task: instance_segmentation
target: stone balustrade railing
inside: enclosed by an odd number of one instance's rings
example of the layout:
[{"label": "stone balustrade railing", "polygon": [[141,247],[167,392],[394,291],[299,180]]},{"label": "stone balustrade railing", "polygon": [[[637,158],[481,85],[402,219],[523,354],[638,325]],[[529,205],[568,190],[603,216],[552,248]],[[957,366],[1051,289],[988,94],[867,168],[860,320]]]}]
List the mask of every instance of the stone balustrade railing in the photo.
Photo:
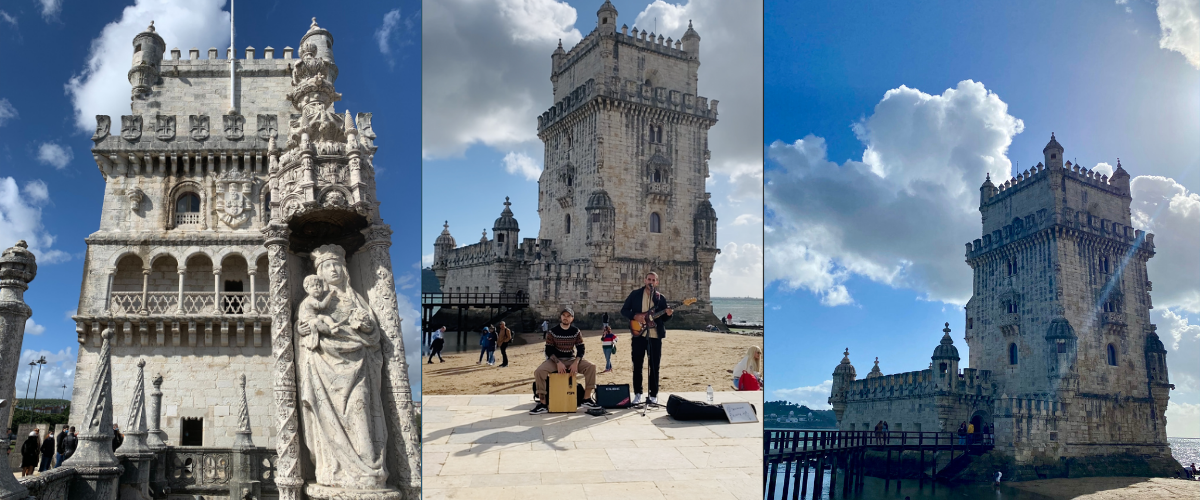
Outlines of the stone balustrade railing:
[{"label": "stone balustrade railing", "polygon": [[20,478],[20,482],[28,490],[30,497],[39,500],[67,500],[70,483],[77,475],[75,468],[65,467],[60,467],[43,472],[38,475]]},{"label": "stone balustrade railing", "polygon": [[214,306],[219,298],[220,303],[219,314],[240,314],[263,313],[267,311],[269,297],[266,292],[256,292],[252,297],[250,292],[196,292],[156,291],[145,292],[137,291],[115,291],[110,294],[108,310],[111,314],[188,315],[205,315],[218,313],[218,309]]}]

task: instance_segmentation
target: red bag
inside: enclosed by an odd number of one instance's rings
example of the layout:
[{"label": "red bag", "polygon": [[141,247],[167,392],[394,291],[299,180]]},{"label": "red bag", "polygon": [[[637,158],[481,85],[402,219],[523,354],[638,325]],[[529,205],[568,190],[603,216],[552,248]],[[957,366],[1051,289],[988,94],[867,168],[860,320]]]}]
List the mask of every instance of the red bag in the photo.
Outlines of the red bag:
[{"label": "red bag", "polygon": [[761,389],[760,385],[756,377],[748,372],[743,372],[739,380],[740,391],[757,391]]}]

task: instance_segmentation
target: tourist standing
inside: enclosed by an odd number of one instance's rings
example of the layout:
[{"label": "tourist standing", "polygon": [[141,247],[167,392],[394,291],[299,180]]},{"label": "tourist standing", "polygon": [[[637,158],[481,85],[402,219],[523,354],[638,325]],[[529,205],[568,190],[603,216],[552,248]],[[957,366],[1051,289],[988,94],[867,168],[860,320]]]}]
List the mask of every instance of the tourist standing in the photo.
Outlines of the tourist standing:
[{"label": "tourist standing", "polygon": [[883,420],[879,420],[874,428],[874,434],[876,439],[876,443],[882,443],[883,424]]},{"label": "tourist standing", "polygon": [[975,444],[976,438],[975,432],[976,430],[974,423],[968,423],[967,428],[968,444]]},{"label": "tourist standing", "polygon": [[487,363],[490,367],[495,365],[495,352],[498,342],[498,335],[496,330],[493,326],[484,330],[488,333],[486,333],[486,341]]},{"label": "tourist standing", "polygon": [[544,320],[542,324],[541,325],[542,332],[543,334],[547,334],[548,333],[550,328],[549,325],[548,320]]},{"label": "tourist standing", "polygon": [[68,435],[64,439],[63,447],[64,453],[64,461],[71,458],[77,449],[78,442],[78,438],[76,433],[76,429],[72,426]]},{"label": "tourist standing", "polygon": [[726,316],[726,323],[728,326],[732,326],[732,320],[733,318],[731,313],[728,313]]},{"label": "tourist standing", "polygon": [[41,455],[40,460],[40,464],[38,468],[39,473],[53,468],[53,464],[56,450],[55,439],[51,431],[48,430],[47,436],[42,442],[40,448]]},{"label": "tourist standing", "polygon": [[56,451],[54,467],[59,467],[64,459],[64,446],[68,431],[67,426],[64,425],[61,430],[56,439]]},{"label": "tourist standing", "polygon": [[119,429],[118,425],[114,423],[113,426],[113,434],[112,447],[114,451],[120,447],[123,442],[124,438]]},{"label": "tourist standing", "polygon": [[22,466],[22,477],[34,475],[34,469],[38,466],[39,450],[39,445],[38,440],[39,434],[39,430],[35,429],[29,435],[27,439],[23,444],[21,449],[22,459],[21,468]]},{"label": "tourist standing", "polygon": [[428,364],[432,364],[434,355],[436,355],[441,363],[445,363],[442,357],[441,352],[444,347],[444,331],[447,329],[443,326],[433,332],[431,346],[431,350],[429,356]]},{"label": "tourist standing", "polygon": [[[657,291],[658,283],[658,273],[650,272],[644,276],[644,287],[632,291],[624,302],[621,313],[628,320],[636,320],[648,326],[643,335],[635,335],[631,341],[631,355],[633,367],[634,405],[641,403],[643,385],[642,368],[643,360],[648,357],[648,374],[649,396],[647,400],[649,404],[657,404],[657,396],[659,388],[659,367],[661,359],[662,340],[665,336],[665,322],[671,318],[673,311],[668,305],[665,297]],[[660,312],[665,314],[656,320],[652,317]]]},{"label": "tourist standing", "polygon": [[959,428],[957,432],[958,436],[958,440],[960,445],[964,445],[966,437],[967,431],[967,424],[965,421],[961,423]]},{"label": "tourist standing", "polygon": [[504,321],[501,321],[499,326],[498,339],[502,360],[500,367],[507,367],[509,363],[506,351],[507,347],[512,342],[514,337],[513,334]]},{"label": "tourist standing", "polygon": [[602,315],[602,329],[606,329],[609,328],[609,313],[605,311]]},{"label": "tourist standing", "polygon": [[888,442],[890,429],[889,430],[889,425],[887,421],[883,421],[882,432],[883,430],[883,436],[885,441],[885,445]]},{"label": "tourist standing", "polygon": [[611,356],[616,353],[617,336],[612,331],[610,327],[606,324],[603,329],[602,342],[602,347],[606,360],[606,368],[603,373],[608,373],[613,371],[612,368]]},{"label": "tourist standing", "polygon": [[480,355],[478,360],[476,364],[478,365],[482,363],[487,353],[488,349],[488,340],[489,328],[485,325],[482,330],[479,344],[481,348]]}]

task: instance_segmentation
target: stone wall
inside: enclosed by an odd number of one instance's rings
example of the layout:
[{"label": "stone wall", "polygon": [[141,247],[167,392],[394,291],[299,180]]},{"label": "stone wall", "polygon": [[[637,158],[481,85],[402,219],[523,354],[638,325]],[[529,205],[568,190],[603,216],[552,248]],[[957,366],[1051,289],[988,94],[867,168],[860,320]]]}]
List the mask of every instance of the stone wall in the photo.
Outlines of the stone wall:
[{"label": "stone wall", "polygon": [[[160,373],[164,377],[161,428],[167,434],[163,441],[172,446],[180,446],[182,419],[203,418],[203,447],[232,447],[237,426],[236,410],[240,396],[237,386],[238,377],[244,373],[247,378],[247,397],[254,442],[258,446],[273,447],[275,434],[271,371],[272,361],[269,343],[259,346],[159,346],[151,348],[124,345],[117,335],[112,346],[113,393],[113,420],[124,429],[128,429],[127,416],[136,378],[115,375],[136,372],[138,360],[145,359],[148,378]],[[77,366],[77,380],[88,380],[96,366],[100,349],[89,342],[80,346],[80,354]],[[88,384],[76,383],[72,401],[86,400]],[[81,421],[86,408],[78,405],[72,407],[71,422]]]}]

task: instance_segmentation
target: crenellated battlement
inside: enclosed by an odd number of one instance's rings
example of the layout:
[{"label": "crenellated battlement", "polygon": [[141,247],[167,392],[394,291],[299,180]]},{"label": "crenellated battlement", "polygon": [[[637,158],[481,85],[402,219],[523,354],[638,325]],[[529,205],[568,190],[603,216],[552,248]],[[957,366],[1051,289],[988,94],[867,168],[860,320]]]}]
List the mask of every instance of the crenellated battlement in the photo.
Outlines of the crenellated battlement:
[{"label": "crenellated battlement", "polygon": [[1042,179],[1048,178],[1053,171],[1067,178],[1118,196],[1124,195],[1128,197],[1128,192],[1123,190],[1121,186],[1110,181],[1108,176],[1079,165],[1073,165],[1068,161],[1062,168],[1056,167],[1046,167],[1040,162],[1034,167],[1018,174],[1006,181],[992,188],[992,195],[981,204],[985,206],[996,204]]},{"label": "crenellated battlement", "polygon": [[991,396],[994,391],[990,370],[979,370],[967,368],[959,371],[953,383],[947,386],[942,385],[943,377],[934,373],[934,369],[929,369],[870,377],[851,381],[846,388],[847,401],[854,401],[930,395],[947,392]]},{"label": "crenellated battlement", "polygon": [[591,80],[575,89],[538,117],[538,131],[540,132],[563,119],[578,109],[598,98],[608,97],[627,103],[646,106],[650,109],[675,111],[691,117],[709,120],[713,122],[717,121],[719,101],[706,98],[663,87],[652,87],[631,79],[627,79],[607,88]]},{"label": "crenellated battlement", "polygon": [[1035,236],[1044,230],[1048,231],[1054,228],[1076,231],[1138,247],[1153,254],[1154,250],[1154,235],[1123,224],[1069,208],[1064,206],[1061,214],[1051,214],[1049,209],[1042,209],[1033,214],[1015,218],[1012,222],[993,232],[966,244],[966,259],[971,260],[1016,241]]}]

